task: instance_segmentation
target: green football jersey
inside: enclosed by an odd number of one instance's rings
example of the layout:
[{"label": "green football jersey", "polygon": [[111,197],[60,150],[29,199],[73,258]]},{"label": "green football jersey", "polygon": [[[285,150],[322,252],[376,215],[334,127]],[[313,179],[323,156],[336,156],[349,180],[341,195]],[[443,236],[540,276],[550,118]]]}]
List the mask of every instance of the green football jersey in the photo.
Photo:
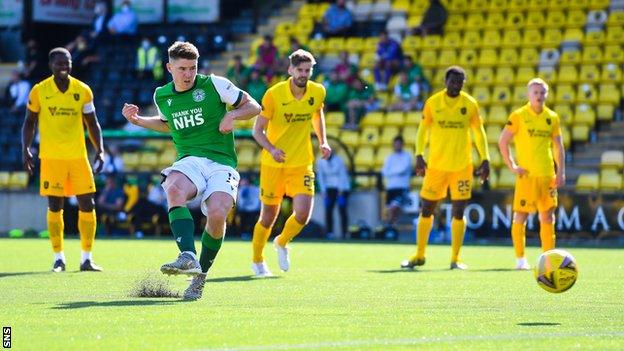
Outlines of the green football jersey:
[{"label": "green football jersey", "polygon": [[157,107],[161,119],[168,124],[179,159],[188,156],[204,157],[224,165],[236,168],[237,164],[233,133],[223,134],[219,132],[219,125],[226,112],[226,105],[235,106],[239,104],[243,95],[242,91],[225,78],[213,75],[209,76],[198,74],[193,88],[183,92],[176,92],[172,82],[156,89],[154,95],[154,101]]}]

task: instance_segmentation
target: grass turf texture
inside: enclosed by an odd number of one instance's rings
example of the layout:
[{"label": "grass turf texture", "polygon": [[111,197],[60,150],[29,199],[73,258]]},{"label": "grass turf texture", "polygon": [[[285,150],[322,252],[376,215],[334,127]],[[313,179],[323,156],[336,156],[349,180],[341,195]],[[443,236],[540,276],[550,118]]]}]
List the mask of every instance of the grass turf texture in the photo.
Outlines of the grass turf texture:
[{"label": "grass turf texture", "polygon": [[[621,249],[570,249],[580,267],[579,280],[571,290],[562,294],[550,294],[538,287],[531,272],[512,271],[514,260],[512,247],[464,247],[462,256],[470,271],[448,271],[450,250],[449,246],[429,246],[426,265],[419,271],[402,271],[396,268],[413,250],[413,245],[296,242],[293,246],[291,272],[279,274],[275,252],[267,245],[267,260],[276,278],[259,280],[250,278],[251,243],[226,240],[211,272],[202,299],[196,302],[186,302],[173,298],[139,298],[130,296],[137,284],[176,256],[177,250],[173,241],[98,240],[95,244],[94,258],[106,271],[102,273],[78,273],[79,243],[76,239],[65,240],[68,272],[61,274],[48,273],[52,260],[48,241],[38,239],[1,239],[0,272],[0,324],[12,327],[13,349],[49,350],[178,349],[288,350],[292,349],[389,350],[417,349],[438,350],[620,350],[624,347],[624,256]],[[165,278],[174,291],[182,292],[189,283],[184,277]],[[532,264],[538,255],[538,248],[528,248],[528,257]]]}]

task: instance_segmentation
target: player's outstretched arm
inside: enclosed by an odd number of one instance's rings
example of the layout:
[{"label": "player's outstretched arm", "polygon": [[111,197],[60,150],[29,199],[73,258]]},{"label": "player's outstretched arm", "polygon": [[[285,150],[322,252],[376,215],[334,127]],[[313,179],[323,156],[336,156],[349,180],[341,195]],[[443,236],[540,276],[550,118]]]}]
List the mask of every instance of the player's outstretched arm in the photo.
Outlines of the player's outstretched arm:
[{"label": "player's outstretched arm", "polygon": [[324,113],[321,107],[318,112],[314,114],[312,122],[315,133],[319,142],[319,147],[323,159],[328,159],[331,154],[332,150],[328,143],[326,134],[325,121]]},{"label": "player's outstretched arm", "polygon": [[261,112],[261,108],[257,101],[247,94],[249,93],[243,92],[243,95],[238,105],[232,110],[226,113],[221,122],[219,127],[219,131],[224,134],[232,131],[234,126],[234,120],[247,120],[256,116]]},{"label": "player's outstretched arm", "polygon": [[94,162],[94,172],[99,173],[102,169],[104,164],[103,155],[103,141],[101,127],[97,119],[95,112],[83,114],[84,120],[87,126],[89,138],[93,146],[95,151]]},{"label": "player's outstretched arm", "polygon": [[22,129],[22,160],[24,168],[28,173],[32,175],[34,170],[34,163],[33,156],[29,149],[31,145],[34,138],[35,130],[38,118],[38,113],[33,112],[28,109],[27,110],[25,118]]},{"label": "player's outstretched arm", "polygon": [[285,162],[285,158],[286,156],[283,150],[276,148],[268,139],[265,133],[268,123],[268,119],[259,114],[254,125],[252,134],[254,138],[259,145],[270,153],[275,161],[281,163]]},{"label": "player's outstretched arm", "polygon": [[122,109],[122,114],[129,122],[133,124],[141,127],[159,132],[166,133],[171,132],[166,122],[161,119],[160,116],[138,116],[139,109],[137,105],[129,104],[125,103]]}]

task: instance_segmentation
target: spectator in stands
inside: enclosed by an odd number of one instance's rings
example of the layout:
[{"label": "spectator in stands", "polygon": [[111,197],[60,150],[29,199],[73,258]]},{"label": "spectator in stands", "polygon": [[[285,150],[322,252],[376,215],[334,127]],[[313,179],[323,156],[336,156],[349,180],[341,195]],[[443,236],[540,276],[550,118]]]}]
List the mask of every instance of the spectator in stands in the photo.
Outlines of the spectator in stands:
[{"label": "spectator in stands", "polygon": [[389,155],[385,160],[381,173],[385,180],[386,196],[386,214],[385,223],[388,229],[396,230],[394,226],[401,212],[401,208],[409,202],[409,194],[410,180],[412,173],[413,164],[412,155],[403,149],[404,141],[401,135],[394,137],[393,144],[394,152]]},{"label": "spectator in stands", "polygon": [[97,45],[101,43],[106,41],[110,36],[110,32],[106,30],[106,26],[109,21],[111,17],[106,3],[105,1],[98,1],[94,8],[94,12],[95,16],[92,23],[92,27],[89,33],[90,40]]},{"label": "spectator in stands", "polygon": [[246,89],[250,96],[252,97],[257,101],[262,101],[262,97],[263,97],[268,88],[267,84],[260,75],[259,71],[253,70],[251,73],[249,81]]},{"label": "spectator in stands", "polygon": [[374,89],[370,86],[365,85],[363,81],[358,77],[353,82],[347,100],[347,120],[344,126],[345,129],[357,129],[360,118],[366,113],[379,109],[379,103],[375,97]]},{"label": "spectator in stands", "polygon": [[240,221],[240,233],[243,238],[251,238],[254,226],[259,216],[261,207],[259,187],[251,182],[249,178],[242,177],[239,183],[238,199],[236,205],[236,213]]},{"label": "spectator in stands", "polygon": [[278,69],[279,62],[278,51],[276,47],[273,42],[273,38],[269,35],[265,35],[263,43],[258,47],[257,52],[257,60],[255,65],[255,69],[260,71],[266,77],[266,81],[269,82],[271,81],[273,76]]},{"label": "spectator in stands", "polygon": [[105,148],[104,159],[104,164],[102,169],[102,173],[108,175],[113,175],[125,172],[124,171],[124,167],[123,160],[119,152],[119,148],[115,145],[106,144],[104,147]]},{"label": "spectator in stands", "polygon": [[448,12],[440,0],[430,0],[430,5],[423,16],[422,20],[420,25],[413,29],[414,34],[423,36],[430,35],[442,35],[444,30],[444,25],[446,22],[448,16]]},{"label": "spectator in stands", "polygon": [[11,79],[6,89],[5,100],[7,107],[10,107],[11,112],[21,116],[25,114],[26,107],[28,100],[28,96],[30,91],[31,85],[28,81],[24,79],[23,75],[17,71],[13,71],[11,75]]},{"label": "spectator in stands", "polygon": [[109,21],[107,27],[110,33],[115,36],[120,36],[133,37],[136,35],[138,26],[138,17],[136,13],[132,8],[130,0],[124,0],[121,5],[119,12],[115,13]]},{"label": "spectator in stands", "polygon": [[105,226],[107,234],[112,234],[113,229],[118,221],[123,221],[126,217],[124,210],[124,207],[126,198],[122,187],[118,183],[116,175],[109,175],[106,179],[104,188],[100,194],[98,200],[98,211],[101,217],[101,221]]},{"label": "spectator in stands", "polygon": [[85,36],[79,34],[75,40],[67,45],[67,49],[71,52],[73,64],[72,73],[75,77],[84,80],[85,75],[88,73],[89,69],[94,62],[99,62],[100,58],[97,54],[93,45],[89,45]]},{"label": "spectator in stands", "polygon": [[375,65],[374,72],[375,82],[377,90],[386,90],[391,76],[398,71],[402,64],[403,56],[402,50],[400,44],[395,40],[389,37],[387,31],[382,31],[380,34],[379,40],[376,51],[378,60]]},{"label": "spectator in stands", "polygon": [[47,74],[47,57],[42,53],[36,40],[35,39],[31,39],[27,41],[26,48],[26,52],[24,72],[23,71],[24,76],[29,82],[33,83],[38,82],[44,78]]},{"label": "spectator in stands", "polygon": [[152,79],[156,81],[161,81],[163,78],[163,69],[160,49],[152,43],[152,41],[147,37],[143,37],[141,44],[137,49],[136,64],[136,69],[137,77],[141,79],[144,78]]},{"label": "spectator in stands", "polygon": [[349,93],[349,86],[344,81],[340,80],[337,73],[334,71],[329,74],[329,79],[324,82],[326,90],[325,106],[327,111],[340,111],[344,110],[346,106],[345,103],[347,100]]},{"label": "spectator in stands", "polygon": [[336,3],[331,5],[323,16],[323,34],[325,37],[348,36],[351,30],[353,23],[353,16],[349,9],[347,9],[345,0],[337,0]]},{"label": "spectator in stands", "polygon": [[246,89],[250,74],[250,68],[244,64],[240,55],[235,55],[234,58],[233,65],[230,66],[227,71],[226,76],[231,82],[242,89]]},{"label": "spectator in stands", "polygon": [[405,55],[403,61],[403,71],[407,72],[408,78],[410,82],[415,82],[418,84],[421,91],[421,96],[427,96],[430,90],[430,85],[428,80],[424,75],[423,69],[421,65],[414,62],[411,56]]},{"label": "spectator in stands", "polygon": [[394,111],[403,111],[405,112],[415,110],[422,110],[422,99],[420,87],[416,82],[410,82],[406,72],[403,71],[399,73],[399,79],[394,88],[394,97],[393,95],[394,102],[391,106],[390,109]]},{"label": "spectator in stands", "polygon": [[344,236],[347,232],[348,223],[347,204],[350,187],[350,179],[344,162],[338,154],[332,153],[328,159],[319,158],[316,162],[316,175],[321,194],[324,200],[325,210],[325,222],[328,239],[333,239],[341,237],[333,234],[333,229],[334,223],[333,214],[335,205],[337,204],[341,220],[341,235]]},{"label": "spectator in stands", "polygon": [[339,80],[343,81],[350,85],[357,76],[358,72],[358,67],[354,64],[349,61],[349,54],[346,50],[340,53],[340,62],[334,67],[333,71],[337,73]]}]

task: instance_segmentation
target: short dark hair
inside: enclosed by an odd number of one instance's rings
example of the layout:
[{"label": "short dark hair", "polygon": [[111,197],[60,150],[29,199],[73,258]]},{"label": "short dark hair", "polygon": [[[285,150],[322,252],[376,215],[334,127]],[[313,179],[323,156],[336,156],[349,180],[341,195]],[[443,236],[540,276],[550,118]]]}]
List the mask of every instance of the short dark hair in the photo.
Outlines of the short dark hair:
[{"label": "short dark hair", "polygon": [[316,61],[314,57],[311,53],[307,51],[302,49],[299,49],[295,51],[290,55],[289,54],[290,65],[291,65],[295,67],[304,62],[311,62],[312,66],[316,65]]},{"label": "short dark hair", "polygon": [[58,47],[51,49],[48,56],[49,58],[49,62],[52,62],[56,56],[61,55],[63,55],[67,57],[71,60],[71,55],[69,51],[66,48],[62,47]]},{"label": "short dark hair", "polygon": [[393,142],[397,142],[398,141],[402,143],[404,143],[404,139],[403,139],[402,135],[398,135],[394,137]]},{"label": "short dark hair", "polygon": [[458,66],[450,66],[445,72],[445,81],[448,80],[448,79],[451,74],[455,74],[460,75],[464,77],[464,79],[466,78],[466,74],[464,69],[462,67]]},{"label": "short dark hair", "polygon": [[195,60],[199,58],[199,53],[197,47],[190,42],[186,42],[176,41],[168,48],[168,54],[169,60],[184,59]]}]

